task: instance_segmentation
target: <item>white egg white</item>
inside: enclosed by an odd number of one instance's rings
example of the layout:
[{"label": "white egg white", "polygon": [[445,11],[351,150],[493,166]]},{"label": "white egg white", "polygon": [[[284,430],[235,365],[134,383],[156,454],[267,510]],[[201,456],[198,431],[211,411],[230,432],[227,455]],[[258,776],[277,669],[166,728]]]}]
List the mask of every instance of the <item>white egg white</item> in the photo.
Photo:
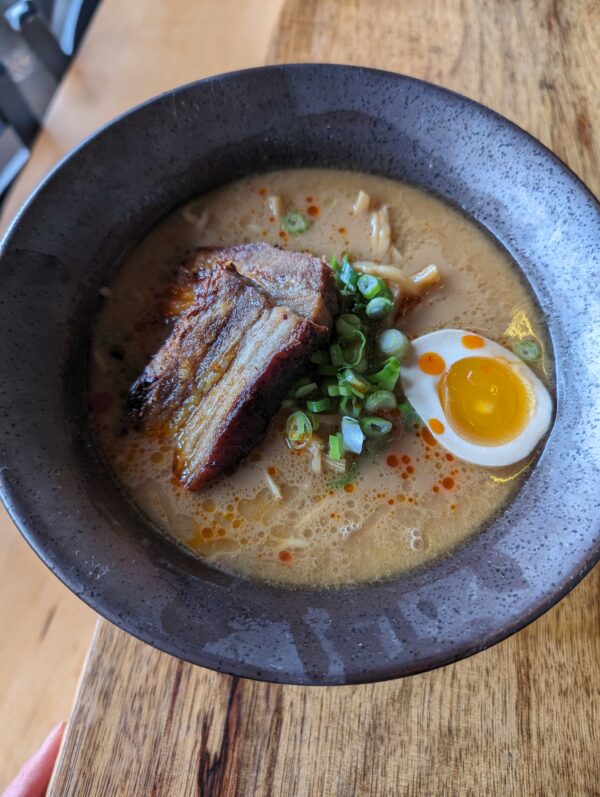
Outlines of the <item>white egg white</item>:
[{"label": "white egg white", "polygon": [[[519,462],[530,454],[549,428],[552,416],[552,400],[546,387],[527,365],[512,352],[495,342],[483,337],[484,346],[476,349],[467,349],[463,343],[463,336],[474,334],[464,330],[444,329],[424,335],[412,341],[412,348],[410,356],[402,367],[401,382],[406,397],[440,444],[458,458],[471,463],[491,467],[500,467]],[[472,356],[498,358],[509,364],[518,377],[522,380],[530,396],[531,402],[530,416],[524,429],[512,440],[500,445],[479,445],[460,436],[451,426],[445,414],[439,397],[438,386],[441,376],[425,374],[419,367],[419,359],[422,355],[431,352],[438,354],[443,360],[447,369],[459,360]],[[444,425],[444,431],[438,435],[430,426],[430,419],[438,419]]]}]

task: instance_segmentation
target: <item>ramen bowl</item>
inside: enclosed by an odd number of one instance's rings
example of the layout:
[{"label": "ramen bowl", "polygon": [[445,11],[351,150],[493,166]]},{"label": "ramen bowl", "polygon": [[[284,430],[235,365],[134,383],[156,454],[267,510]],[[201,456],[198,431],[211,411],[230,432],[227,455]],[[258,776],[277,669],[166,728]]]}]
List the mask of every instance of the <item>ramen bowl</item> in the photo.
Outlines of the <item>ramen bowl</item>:
[{"label": "ramen bowl", "polygon": [[[170,91],[120,117],[79,146],[44,181],[24,206],[2,243],[0,267],[0,368],[2,373],[0,475],[3,499],[18,528],[45,563],[73,592],[116,625],[161,650],[214,670],[268,681],[305,684],[349,684],[406,676],[456,661],[501,640],[540,615],[567,593],[600,557],[600,394],[598,390],[600,310],[596,276],[600,273],[600,208],[583,184],[541,144],[492,111],[442,88],[395,74],[342,66],[277,66],[222,75]],[[99,293],[130,248],[168,212],[192,196],[253,172],[300,166],[325,166],[377,173],[419,186],[457,207],[485,228],[513,258],[541,308],[554,358],[556,415],[542,452],[514,498],[490,523],[449,555],[428,566],[386,581],[334,589],[288,588],[228,575],[195,558],[158,531],[120,489],[96,447],[87,410],[86,386],[91,320],[99,307]]]}]

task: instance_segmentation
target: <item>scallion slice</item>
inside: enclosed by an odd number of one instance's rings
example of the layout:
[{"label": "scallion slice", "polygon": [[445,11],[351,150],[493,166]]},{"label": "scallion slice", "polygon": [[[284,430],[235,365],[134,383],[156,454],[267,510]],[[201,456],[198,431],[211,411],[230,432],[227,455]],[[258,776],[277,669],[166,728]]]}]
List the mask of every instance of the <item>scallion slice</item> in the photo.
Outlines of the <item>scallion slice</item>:
[{"label": "scallion slice", "polygon": [[293,396],[297,399],[305,398],[318,390],[318,386],[316,382],[309,382],[308,384],[300,386],[296,389]]},{"label": "scallion slice", "polygon": [[343,415],[347,415],[356,418],[360,416],[362,409],[362,402],[355,396],[346,396],[341,398],[340,405],[340,411]]},{"label": "scallion slice", "polygon": [[358,421],[355,418],[344,416],[341,423],[341,432],[342,436],[343,450],[356,454],[361,454],[365,436]]},{"label": "scallion slice", "polygon": [[331,269],[336,275],[340,273],[341,268],[336,256],[332,255],[331,259],[329,264]]},{"label": "scallion slice", "polygon": [[368,438],[378,438],[388,434],[392,428],[392,423],[386,419],[375,417],[365,417],[360,420],[361,429]]},{"label": "scallion slice", "polygon": [[312,412],[317,413],[324,412],[331,409],[331,400],[328,398],[324,398],[317,400],[311,400],[307,401],[307,409]]},{"label": "scallion slice", "polygon": [[383,280],[370,274],[363,274],[358,278],[357,286],[360,293],[368,300],[370,300],[380,295],[387,287]]},{"label": "scallion slice", "polygon": [[358,274],[350,264],[346,255],[343,256],[342,265],[339,277],[341,282],[345,285],[348,290],[353,293],[356,292],[358,280]]},{"label": "scallion slice", "polygon": [[360,331],[361,323],[360,318],[354,314],[343,314],[337,319],[335,327],[338,334],[342,339],[351,339],[357,331]]},{"label": "scallion slice", "polygon": [[339,433],[333,435],[329,435],[329,444],[328,455],[331,459],[336,460],[342,460],[342,435]]},{"label": "scallion slice", "polygon": [[386,359],[376,372],[369,375],[369,381],[384,390],[393,391],[397,383],[400,373],[400,363],[397,358],[392,356]]},{"label": "scallion slice", "polygon": [[534,362],[540,358],[541,354],[541,349],[537,341],[530,339],[516,341],[512,347],[515,354],[521,359],[526,362]]},{"label": "scallion slice", "polygon": [[360,376],[356,371],[348,368],[343,371],[341,375],[343,380],[350,386],[354,394],[361,398],[363,398],[372,387],[369,381]]},{"label": "scallion slice", "polygon": [[399,411],[400,411],[404,427],[408,430],[413,431],[419,429],[423,426],[423,422],[410,403],[406,400],[398,406]]},{"label": "scallion slice", "polygon": [[377,344],[380,351],[387,356],[395,356],[402,362],[409,353],[411,346],[409,339],[400,330],[391,328],[383,331],[378,335]]},{"label": "scallion slice", "polygon": [[306,447],[310,440],[312,435],[312,424],[308,417],[304,412],[296,411],[288,417],[286,428],[286,437],[289,447],[296,450]]},{"label": "scallion slice", "polygon": [[370,300],[367,305],[365,311],[367,317],[373,320],[380,320],[388,314],[392,308],[393,304],[392,300],[384,297],[379,296]]},{"label": "scallion slice", "polygon": [[344,365],[351,366],[357,366],[363,358],[366,345],[366,337],[364,333],[358,329],[354,329],[353,332],[352,337],[346,340],[345,344],[342,348],[342,355],[344,359]]},{"label": "scallion slice", "polygon": [[365,411],[369,413],[377,413],[383,411],[388,411],[396,408],[397,402],[395,394],[388,390],[376,390],[376,391],[367,396],[365,403]]},{"label": "scallion slice", "polygon": [[328,364],[329,360],[328,353],[323,350],[317,350],[311,355],[310,360],[311,363],[319,365],[320,364]]},{"label": "scallion slice", "polygon": [[341,345],[337,343],[330,345],[329,350],[330,358],[332,365],[338,368],[344,367],[347,364],[344,357]]},{"label": "scallion slice", "polygon": [[283,217],[281,225],[284,231],[290,234],[297,235],[305,232],[309,228],[310,224],[309,220],[302,214],[297,212],[290,212]]}]

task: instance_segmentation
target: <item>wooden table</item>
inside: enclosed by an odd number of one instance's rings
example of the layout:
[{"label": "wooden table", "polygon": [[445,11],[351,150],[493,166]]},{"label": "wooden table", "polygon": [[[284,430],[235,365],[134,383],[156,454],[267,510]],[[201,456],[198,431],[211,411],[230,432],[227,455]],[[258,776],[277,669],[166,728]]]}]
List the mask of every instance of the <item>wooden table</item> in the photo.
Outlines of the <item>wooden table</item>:
[{"label": "wooden table", "polygon": [[[179,662],[132,639],[103,621],[97,626],[51,791],[51,795],[186,797],[190,795],[589,795],[600,794],[600,568],[596,568],[565,600],[529,628],[478,656],[432,673],[389,684],[323,689],[266,685],[223,676]],[[206,74],[268,61],[335,61],[368,65],[404,72],[449,86],[491,106],[529,130],[562,157],[596,193],[600,194],[600,4],[595,0],[500,2],[437,0],[218,0],[122,3],[104,0],[52,107],[32,159],[5,209],[4,224],[28,191],[68,149],[90,131],[130,105],[164,89]],[[4,518],[2,522],[0,616],[5,642],[0,665],[0,788],[53,722],[66,714],[94,617],[46,572]]]}]

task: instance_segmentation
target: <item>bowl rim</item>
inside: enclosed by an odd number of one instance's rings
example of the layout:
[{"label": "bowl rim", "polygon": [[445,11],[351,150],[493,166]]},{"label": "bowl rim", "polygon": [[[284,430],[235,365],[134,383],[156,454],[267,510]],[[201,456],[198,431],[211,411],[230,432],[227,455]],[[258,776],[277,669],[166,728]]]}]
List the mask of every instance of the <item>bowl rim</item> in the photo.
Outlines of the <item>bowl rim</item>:
[{"label": "bowl rim", "polygon": [[[600,218],[600,203],[583,180],[570,169],[556,154],[521,127],[492,109],[460,93],[431,82],[389,71],[341,64],[316,63],[269,64],[268,65],[222,73],[184,84],[160,93],[118,115],[87,136],[75,147],[63,156],[29,195],[11,221],[0,242],[0,257],[5,254],[14,233],[33,204],[67,163],[107,130],[167,97],[175,97],[203,84],[216,84],[250,74],[277,72],[299,72],[317,69],[362,72],[421,86],[447,97],[453,97],[477,107],[483,115],[494,119],[496,123],[509,128],[529,146],[533,145],[554,162],[574,186],[591,200]],[[81,588],[80,583],[44,550],[44,542],[22,509],[18,494],[4,477],[0,470],[0,494],[13,521],[32,549],[57,577],[89,606],[105,618],[139,639],[168,653],[196,664],[201,663],[216,670],[256,680],[273,682],[272,673],[265,669],[263,676],[256,676],[256,667],[242,662],[220,668],[205,651],[196,659],[185,655],[175,642],[163,639],[158,644],[150,631],[146,634],[132,616],[121,616],[110,606],[100,605],[92,592]],[[502,626],[494,633],[477,642],[477,632],[473,632],[471,645],[459,644],[457,648],[420,660],[417,666],[405,668],[400,672],[392,665],[378,669],[374,666],[370,673],[347,671],[343,683],[345,685],[383,681],[427,671],[456,662],[488,648],[509,637],[538,618],[558,602],[581,581],[600,559],[600,539],[585,561],[562,579],[551,593],[538,599],[512,623]],[[286,675],[284,682],[289,684],[338,685],[338,681],[297,679]],[[369,585],[351,585],[348,590],[360,590]]]}]

